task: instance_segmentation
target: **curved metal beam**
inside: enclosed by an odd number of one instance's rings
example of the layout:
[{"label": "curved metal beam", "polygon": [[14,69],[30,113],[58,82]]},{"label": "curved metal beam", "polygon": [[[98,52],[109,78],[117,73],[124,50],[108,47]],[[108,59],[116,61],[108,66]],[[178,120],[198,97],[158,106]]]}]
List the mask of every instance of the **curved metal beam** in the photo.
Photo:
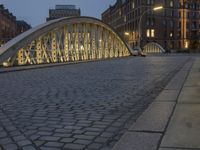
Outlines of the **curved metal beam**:
[{"label": "curved metal beam", "polygon": [[[151,43],[147,43],[144,47],[143,49],[144,49],[149,46],[153,46],[157,48],[163,53],[165,53],[166,52],[164,48],[159,44],[155,42],[149,42]],[[153,51],[152,50],[152,52],[153,52]]]}]

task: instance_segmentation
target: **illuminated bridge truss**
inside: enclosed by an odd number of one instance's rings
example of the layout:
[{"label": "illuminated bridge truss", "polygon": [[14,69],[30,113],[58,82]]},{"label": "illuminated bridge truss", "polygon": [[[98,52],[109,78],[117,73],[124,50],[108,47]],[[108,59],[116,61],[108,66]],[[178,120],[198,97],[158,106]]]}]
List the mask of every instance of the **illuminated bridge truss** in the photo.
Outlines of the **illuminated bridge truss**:
[{"label": "illuminated bridge truss", "polygon": [[[5,45],[0,48],[0,62],[3,62],[4,66],[23,65],[27,65],[49,63],[68,62],[72,62],[92,60],[106,59],[110,58],[128,56],[130,55],[129,48],[127,45],[117,33],[107,25],[96,19],[87,17],[79,17],[77,18],[64,18],[52,21],[38,27],[32,29],[26,33],[23,34],[9,42]],[[4,53],[1,54],[1,48]]]},{"label": "illuminated bridge truss", "polygon": [[149,42],[151,43],[147,43],[145,46],[144,45],[143,52],[148,53],[165,53],[165,49],[160,45],[159,44],[154,42]]}]

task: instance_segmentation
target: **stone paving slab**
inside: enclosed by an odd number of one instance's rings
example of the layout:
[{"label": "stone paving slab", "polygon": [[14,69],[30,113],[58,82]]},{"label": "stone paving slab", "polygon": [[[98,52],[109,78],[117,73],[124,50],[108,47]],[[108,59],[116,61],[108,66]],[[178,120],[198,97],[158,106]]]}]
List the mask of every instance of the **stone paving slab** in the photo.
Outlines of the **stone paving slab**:
[{"label": "stone paving slab", "polygon": [[200,67],[200,61],[198,59],[200,58],[196,58],[196,60],[193,66],[192,67],[193,71],[195,69],[199,69]]},{"label": "stone paving slab", "polygon": [[161,134],[157,133],[152,133],[134,132],[126,132],[122,137],[118,143],[114,146],[112,150],[156,150],[158,144],[161,137]]},{"label": "stone paving slab", "polygon": [[200,86],[200,79],[199,81],[200,75],[200,62],[199,58],[197,59],[196,60],[190,72],[186,81],[184,85],[184,87],[191,87],[191,86],[195,87],[196,86]]},{"label": "stone paving slab", "polygon": [[178,100],[178,103],[200,103],[200,87],[185,87],[183,88]]},{"label": "stone paving slab", "polygon": [[200,82],[199,78],[190,78],[192,77],[188,78],[184,85],[184,87],[196,87],[200,86]]},{"label": "stone paving slab", "polygon": [[176,108],[174,114],[170,123],[165,134],[161,144],[161,147],[174,147],[179,148],[177,147],[184,148],[200,148],[200,140],[199,142],[200,136],[200,104],[179,104]]},{"label": "stone paving slab", "polygon": [[190,61],[188,61],[181,70],[181,71],[178,72],[175,76],[169,83],[165,88],[165,89],[170,90],[180,90],[182,87],[184,83],[187,76],[188,76],[188,72],[191,68],[193,65],[193,61],[188,62]]},{"label": "stone paving slab", "polygon": [[188,70],[183,70],[181,71],[175,75],[175,76],[168,84],[165,88],[165,90],[180,90],[182,87],[188,72]]},{"label": "stone paving slab", "polygon": [[175,102],[153,102],[148,108],[141,116],[136,122],[129,130],[140,131],[145,131],[160,132],[164,132],[165,129],[170,116],[172,112],[175,105]]},{"label": "stone paving slab", "polygon": [[179,94],[180,90],[163,90],[156,99],[155,101],[166,101],[164,102],[169,101],[175,102],[176,101]]}]

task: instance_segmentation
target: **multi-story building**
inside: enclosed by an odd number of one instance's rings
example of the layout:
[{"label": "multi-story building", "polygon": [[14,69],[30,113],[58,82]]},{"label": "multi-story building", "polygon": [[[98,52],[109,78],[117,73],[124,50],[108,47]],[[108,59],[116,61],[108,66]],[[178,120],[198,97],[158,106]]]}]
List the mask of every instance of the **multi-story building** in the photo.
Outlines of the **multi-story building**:
[{"label": "multi-story building", "polygon": [[12,16],[14,15],[7,10],[9,9],[5,9],[3,5],[0,5],[0,45],[8,41],[14,37],[15,37],[16,33],[16,17],[14,16]]},{"label": "multi-story building", "polygon": [[30,25],[26,22],[23,20],[17,20],[16,23],[16,34],[18,35],[30,29],[31,27],[31,25]]},{"label": "multi-story building", "polygon": [[[169,50],[189,50],[193,49],[195,50],[200,48],[200,0],[117,0],[115,4],[107,9],[102,15],[102,20],[107,23],[114,27],[127,41],[134,48],[139,42],[139,27],[141,30],[141,48],[145,45],[150,42],[155,42],[161,45],[164,49]],[[152,11],[157,6],[161,6],[165,7],[159,11]],[[140,28],[139,26],[139,22],[141,18]]]},{"label": "multi-story building", "polygon": [[81,13],[80,9],[77,9],[75,5],[57,5],[56,4],[55,9],[49,9],[49,17],[45,20],[47,21],[60,18],[65,17],[80,16],[81,14]]},{"label": "multi-story building", "polygon": [[23,32],[24,32],[31,28],[30,24],[29,26],[25,21],[17,21],[15,16],[11,13],[10,13],[8,9],[4,9],[6,8],[2,5],[0,5],[0,46]]}]

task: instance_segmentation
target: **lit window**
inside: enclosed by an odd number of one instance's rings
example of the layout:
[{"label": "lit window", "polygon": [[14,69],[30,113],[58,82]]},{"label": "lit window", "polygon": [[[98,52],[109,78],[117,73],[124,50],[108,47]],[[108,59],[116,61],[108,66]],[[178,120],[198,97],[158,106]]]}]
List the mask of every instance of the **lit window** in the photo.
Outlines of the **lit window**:
[{"label": "lit window", "polygon": [[171,31],[170,36],[171,37],[173,37],[173,33]]},{"label": "lit window", "polygon": [[189,44],[187,40],[185,43],[185,48],[189,48]]},{"label": "lit window", "polygon": [[153,29],[151,29],[151,37],[155,37],[155,30]]},{"label": "lit window", "polygon": [[155,30],[153,29],[147,29],[146,34],[147,37],[155,37]]},{"label": "lit window", "polygon": [[136,8],[135,7],[135,3],[133,1],[132,3],[132,9]]},{"label": "lit window", "polygon": [[170,3],[170,7],[173,7],[174,5],[174,4],[173,0],[171,0]]},{"label": "lit window", "polygon": [[150,37],[150,29],[147,29],[146,36],[149,37]]}]

